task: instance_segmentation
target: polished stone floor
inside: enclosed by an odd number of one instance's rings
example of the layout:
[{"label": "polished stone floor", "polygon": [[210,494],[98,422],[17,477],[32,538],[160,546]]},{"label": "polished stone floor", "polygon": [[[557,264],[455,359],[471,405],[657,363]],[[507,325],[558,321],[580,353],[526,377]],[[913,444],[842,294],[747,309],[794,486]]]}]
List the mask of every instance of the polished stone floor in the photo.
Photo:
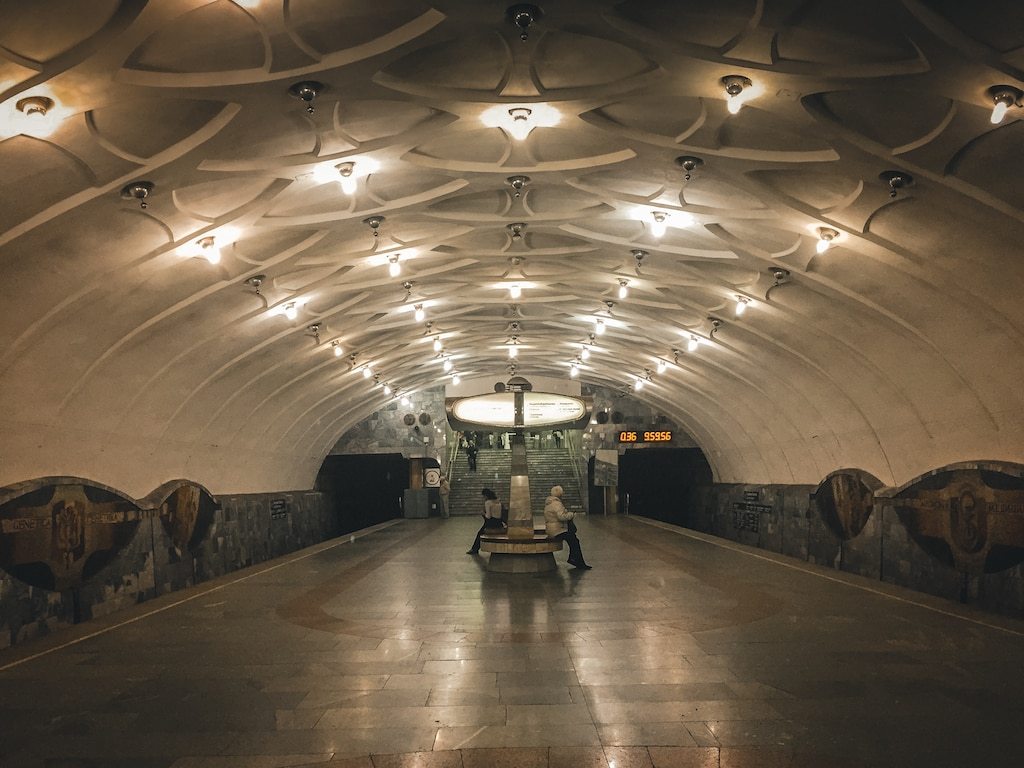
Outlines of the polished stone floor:
[{"label": "polished stone floor", "polygon": [[1019,766],[1024,758],[1024,624],[637,518],[597,517],[579,523],[585,554],[594,571],[568,569],[560,552],[557,573],[524,576],[486,573],[483,559],[464,555],[476,527],[476,519],[401,521],[360,537],[334,541],[0,654],[0,766],[66,768],[268,768],[327,764],[349,768],[625,768],[827,766]]}]

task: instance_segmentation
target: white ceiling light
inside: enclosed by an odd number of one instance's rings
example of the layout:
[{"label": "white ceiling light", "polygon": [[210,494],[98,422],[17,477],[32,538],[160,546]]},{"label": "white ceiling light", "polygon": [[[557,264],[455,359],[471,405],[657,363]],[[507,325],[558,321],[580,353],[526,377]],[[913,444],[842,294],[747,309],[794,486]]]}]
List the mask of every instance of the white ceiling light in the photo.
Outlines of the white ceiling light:
[{"label": "white ceiling light", "polygon": [[534,128],[545,127],[551,127],[558,124],[561,120],[561,113],[553,107],[545,103],[532,103],[528,105],[518,105],[510,107],[503,105],[496,105],[488,109],[481,114],[481,121],[489,127],[499,127],[506,131],[512,138],[518,141],[524,141]]},{"label": "white ceiling light", "polygon": [[509,294],[512,299],[519,299],[522,294],[522,287],[518,284],[514,284],[509,287]]},{"label": "white ceiling light", "polygon": [[822,254],[830,248],[833,240],[837,238],[839,234],[837,230],[825,227],[820,227],[817,231],[819,239],[816,245],[816,250],[818,254]]},{"label": "white ceiling light", "polygon": [[[38,138],[45,138],[50,136],[55,130],[59,122],[55,109],[56,104],[54,100],[46,96],[41,95],[25,96],[16,102],[15,109],[21,114],[14,132]],[[6,134],[8,132],[0,127],[0,133]]]},{"label": "white ceiling light", "polygon": [[668,363],[660,358],[657,362],[657,372],[660,374],[664,373],[667,369]]},{"label": "white ceiling light", "polygon": [[442,344],[439,336],[434,338],[433,345],[433,352],[440,352],[442,348]]},{"label": "white ceiling light", "polygon": [[577,362],[573,362],[570,367],[570,376],[574,378],[578,376],[579,372],[579,366]]},{"label": "white ceiling light", "polygon": [[737,296],[736,298],[735,315],[738,317],[743,315],[749,303],[749,298],[742,296]]},{"label": "white ceiling light", "polygon": [[695,335],[690,335],[687,346],[687,351],[692,353],[697,351],[700,342],[699,338]]},{"label": "white ceiling light", "polygon": [[601,318],[595,318],[595,334],[601,335],[605,333],[606,329],[605,321]]},{"label": "white ceiling light", "polygon": [[643,378],[637,377],[634,382],[634,390],[638,391],[643,389],[645,385],[645,381]]},{"label": "white ceiling light", "polygon": [[347,195],[353,195],[357,190],[357,186],[355,174],[355,168],[354,164],[350,162],[338,167],[339,178],[338,180],[340,184],[342,192]]},{"label": "white ceiling light", "polygon": [[667,217],[666,213],[659,211],[653,211],[652,214],[653,222],[650,226],[651,235],[656,238],[661,238],[666,234],[667,228],[666,221]]},{"label": "white ceiling light", "polygon": [[627,298],[628,294],[628,281],[624,279],[619,280],[618,298],[623,299]]},{"label": "white ceiling light", "polygon": [[340,341],[336,340],[332,342],[333,352],[336,357],[341,357],[343,353],[343,350],[341,346]]},{"label": "white ceiling light", "polygon": [[388,257],[389,267],[389,275],[392,277],[396,277],[400,275],[401,271],[400,258],[400,254],[393,254]]},{"label": "white ceiling light", "polygon": [[525,140],[533,128],[529,121],[532,110],[525,107],[516,107],[508,110],[511,121],[508,127],[509,132],[513,138],[519,141]]},{"label": "white ceiling light", "polygon": [[458,385],[461,383],[461,379],[459,375],[457,373],[453,373],[452,376],[452,382],[454,385]]},{"label": "white ceiling light", "polygon": [[383,386],[383,390],[385,395],[389,395],[389,397],[392,393],[392,390],[390,386],[386,381]]},{"label": "white ceiling light", "polygon": [[990,119],[992,124],[998,124],[1003,120],[1011,106],[1017,106],[1022,94],[1021,90],[1009,85],[998,85],[990,88],[988,92],[994,104]]},{"label": "white ceiling light", "polygon": [[295,302],[290,302],[284,305],[283,312],[287,319],[292,320],[296,320],[298,313],[297,306]]},{"label": "white ceiling light", "polygon": [[443,370],[446,372],[451,372],[453,365],[449,358],[444,358],[443,363]]},{"label": "white ceiling light", "polygon": [[403,396],[401,399],[401,403],[404,407],[408,407],[411,405],[411,401],[407,396]]},{"label": "white ceiling light", "polygon": [[362,370],[362,375],[364,379],[369,379],[373,374],[372,370],[369,366],[365,366]]},{"label": "white ceiling light", "polygon": [[424,308],[422,304],[416,304],[414,307],[414,317],[417,322],[423,321],[425,317],[425,312]]},{"label": "white ceiling light", "polygon": [[752,84],[750,79],[741,75],[729,75],[720,80],[725,89],[726,95],[727,108],[730,113],[735,115],[739,112],[743,105],[750,97],[753,94],[747,90]]},{"label": "white ceiling light", "polygon": [[207,236],[200,239],[197,243],[200,249],[201,254],[210,264],[215,265],[219,263],[221,259],[221,252],[218,245],[217,247],[214,236]]}]

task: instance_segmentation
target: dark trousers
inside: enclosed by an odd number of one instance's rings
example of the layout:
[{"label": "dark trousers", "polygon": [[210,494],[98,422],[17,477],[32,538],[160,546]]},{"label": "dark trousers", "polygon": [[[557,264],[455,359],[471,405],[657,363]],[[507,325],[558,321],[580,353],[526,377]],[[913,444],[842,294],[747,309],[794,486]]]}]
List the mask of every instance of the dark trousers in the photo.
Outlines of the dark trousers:
[{"label": "dark trousers", "polygon": [[560,539],[568,544],[569,550],[569,555],[567,561],[572,564],[583,564],[584,560],[579,539],[577,535],[577,530],[574,522],[570,520],[567,524],[568,528],[567,533],[559,534],[556,538]]},{"label": "dark trousers", "polygon": [[504,526],[501,520],[492,518],[485,518],[483,524],[477,533],[473,544],[470,551],[475,552],[479,551],[481,543],[481,536],[485,531],[504,528]]}]

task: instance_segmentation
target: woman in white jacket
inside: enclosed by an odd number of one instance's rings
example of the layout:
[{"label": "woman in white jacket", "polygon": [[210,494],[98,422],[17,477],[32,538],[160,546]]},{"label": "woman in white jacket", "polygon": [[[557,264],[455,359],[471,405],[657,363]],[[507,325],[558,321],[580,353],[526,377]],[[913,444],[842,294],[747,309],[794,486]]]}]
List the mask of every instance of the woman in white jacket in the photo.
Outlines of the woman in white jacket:
[{"label": "woman in white jacket", "polygon": [[567,562],[577,568],[588,569],[592,568],[585,563],[575,525],[573,522],[574,512],[567,510],[560,499],[564,492],[561,486],[553,486],[544,506],[545,526],[548,536],[552,538],[560,538],[569,545],[569,556]]},{"label": "woman in white jacket", "polygon": [[481,492],[484,500],[482,516],[484,521],[476,536],[473,544],[466,554],[475,555],[479,553],[481,542],[481,537],[488,529],[504,529],[505,525],[502,519],[502,506],[495,493],[490,488],[483,488]]}]

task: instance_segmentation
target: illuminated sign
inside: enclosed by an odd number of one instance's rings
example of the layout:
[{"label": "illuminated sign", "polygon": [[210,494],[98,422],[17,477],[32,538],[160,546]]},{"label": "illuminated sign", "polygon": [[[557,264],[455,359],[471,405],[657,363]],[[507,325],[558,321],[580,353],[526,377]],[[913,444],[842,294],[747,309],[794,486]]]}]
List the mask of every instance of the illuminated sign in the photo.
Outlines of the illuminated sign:
[{"label": "illuminated sign", "polygon": [[625,443],[658,442],[671,442],[673,438],[673,433],[671,430],[647,431],[623,430],[618,433],[618,443]]},{"label": "illuminated sign", "polygon": [[524,427],[537,427],[567,422],[577,421],[586,415],[586,406],[581,400],[569,396],[556,394],[532,392],[525,392],[523,395]]},{"label": "illuminated sign", "polygon": [[515,427],[515,393],[497,393],[466,398],[456,401],[451,412],[458,420],[481,425],[504,427]]},{"label": "illuminated sign", "polygon": [[[457,421],[474,425],[505,428],[523,427],[532,428],[572,423],[587,418],[587,404],[579,398],[558,394],[527,391],[523,392],[507,392],[474,396],[455,401],[451,406],[451,415]],[[517,414],[517,398],[521,398],[520,410]]]}]

